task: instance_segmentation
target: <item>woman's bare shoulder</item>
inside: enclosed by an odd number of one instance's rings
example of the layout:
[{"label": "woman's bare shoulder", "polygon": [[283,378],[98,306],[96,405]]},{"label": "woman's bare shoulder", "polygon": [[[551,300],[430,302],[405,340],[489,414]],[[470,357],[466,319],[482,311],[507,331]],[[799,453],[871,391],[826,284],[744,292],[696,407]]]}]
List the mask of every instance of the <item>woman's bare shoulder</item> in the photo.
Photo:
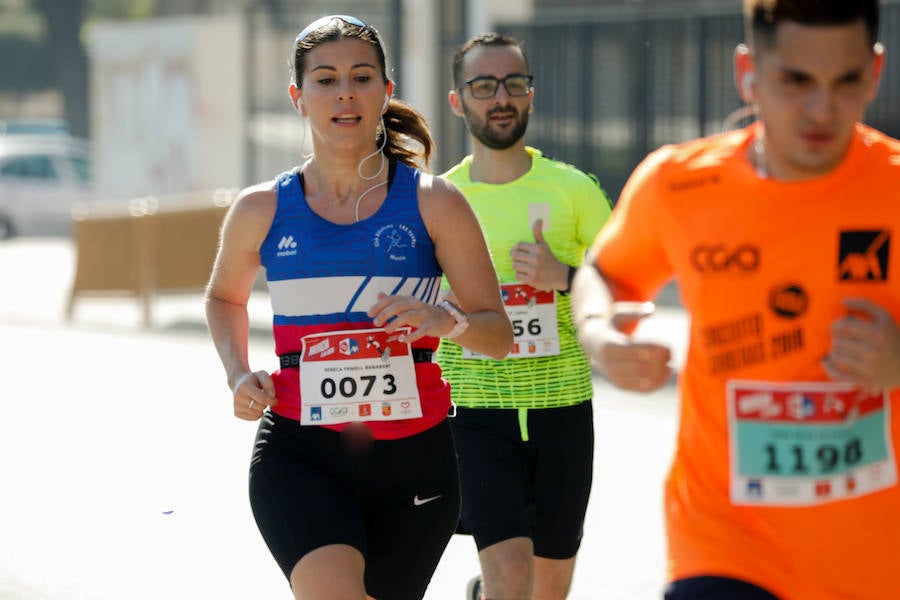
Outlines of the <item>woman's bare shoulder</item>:
[{"label": "woman's bare shoulder", "polygon": [[268,217],[270,221],[277,205],[277,194],[275,188],[276,182],[271,180],[249,186],[241,190],[238,194],[232,206],[232,212],[239,214],[243,217],[250,218],[258,217],[263,218]]},{"label": "woman's bare shoulder", "polygon": [[267,235],[275,216],[278,201],[274,180],[249,186],[240,191],[229,210],[224,222],[224,238],[225,242],[233,240],[237,245],[252,247],[258,249]]},{"label": "woman's bare shoulder", "polygon": [[468,206],[466,199],[459,189],[450,181],[442,177],[426,173],[422,173],[419,182],[419,190],[420,202],[430,209],[433,208],[439,210],[457,210],[460,208]]}]

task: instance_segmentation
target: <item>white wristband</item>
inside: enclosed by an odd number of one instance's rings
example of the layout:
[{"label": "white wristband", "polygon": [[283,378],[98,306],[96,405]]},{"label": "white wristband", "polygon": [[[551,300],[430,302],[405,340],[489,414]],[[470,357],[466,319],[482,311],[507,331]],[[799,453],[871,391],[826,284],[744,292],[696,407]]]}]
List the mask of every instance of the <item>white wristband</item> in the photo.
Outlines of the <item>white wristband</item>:
[{"label": "white wristband", "polygon": [[446,334],[440,337],[451,339],[462,334],[469,326],[469,322],[465,313],[452,303],[445,299],[438,305],[442,308],[455,320],[455,326]]}]

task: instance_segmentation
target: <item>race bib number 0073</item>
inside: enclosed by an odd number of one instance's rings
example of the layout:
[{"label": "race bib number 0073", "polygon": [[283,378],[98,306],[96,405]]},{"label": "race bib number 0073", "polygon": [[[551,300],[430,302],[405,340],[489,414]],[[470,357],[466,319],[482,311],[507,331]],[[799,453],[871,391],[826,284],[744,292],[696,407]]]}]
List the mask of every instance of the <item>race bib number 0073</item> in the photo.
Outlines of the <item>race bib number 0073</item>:
[{"label": "race bib number 0073", "polygon": [[356,421],[386,421],[421,417],[422,413],[410,344],[398,340],[399,335],[411,331],[407,326],[389,334],[382,329],[350,330],[307,335],[302,338],[303,347],[300,366],[301,410],[301,425],[335,424]]}]

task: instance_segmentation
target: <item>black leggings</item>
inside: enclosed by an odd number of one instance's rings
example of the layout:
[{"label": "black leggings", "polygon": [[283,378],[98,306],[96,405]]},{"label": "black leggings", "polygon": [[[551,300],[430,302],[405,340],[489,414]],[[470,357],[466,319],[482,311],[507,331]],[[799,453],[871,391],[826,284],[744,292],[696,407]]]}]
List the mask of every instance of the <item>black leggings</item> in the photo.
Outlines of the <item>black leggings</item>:
[{"label": "black leggings", "polygon": [[667,586],[664,596],[664,600],[778,600],[778,597],[762,588],[745,581],[725,577],[709,576],[701,576],[674,581]]},{"label": "black leggings", "polygon": [[298,422],[267,412],[259,426],[250,469],[250,498],[254,516],[264,539],[287,579],[297,562],[309,552],[326,545],[347,544],[359,550],[365,558],[365,586],[368,594],[381,600],[421,600],[443,552],[456,527],[459,511],[459,486],[453,441],[446,421],[417,435],[395,440],[376,440],[366,452],[348,452],[338,432],[317,426],[300,426]]},{"label": "black leggings", "polygon": [[574,558],[580,546],[585,515],[592,483],[594,441],[592,403],[588,400],[572,406],[527,410],[528,441],[523,441],[518,409],[458,408],[451,424],[457,448],[463,503],[459,532],[471,532],[479,551],[493,544],[516,537],[532,538],[535,556],[560,560]]}]

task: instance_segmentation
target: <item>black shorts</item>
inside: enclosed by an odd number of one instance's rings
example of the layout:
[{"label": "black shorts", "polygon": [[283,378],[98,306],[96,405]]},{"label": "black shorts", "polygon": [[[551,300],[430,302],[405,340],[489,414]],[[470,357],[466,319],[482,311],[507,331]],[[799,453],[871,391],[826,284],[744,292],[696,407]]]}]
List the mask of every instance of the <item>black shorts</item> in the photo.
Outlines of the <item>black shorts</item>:
[{"label": "black shorts", "polygon": [[296,563],[311,550],[331,544],[346,544],[358,549],[364,557],[366,593],[379,599],[410,600],[422,598],[443,552],[457,525],[459,510],[459,485],[452,437],[446,421],[417,435],[397,440],[376,440],[365,453],[345,452],[340,433],[320,427],[306,426],[267,411],[259,425],[250,468],[250,500],[256,522],[268,547],[288,579]]},{"label": "black shorts", "polygon": [[583,524],[592,482],[594,440],[592,404],[590,400],[569,407],[527,410],[528,441],[523,441],[518,409],[488,409],[458,408],[455,417],[450,420],[457,448],[462,496],[462,509],[459,533],[472,533],[479,550],[510,538],[527,537],[533,540],[535,556],[552,559],[567,559],[576,556],[583,534]]},{"label": "black shorts", "polygon": [[713,576],[702,576],[678,580],[670,583],[665,590],[664,600],[779,600],[776,596],[762,588],[748,582],[732,578]]}]

